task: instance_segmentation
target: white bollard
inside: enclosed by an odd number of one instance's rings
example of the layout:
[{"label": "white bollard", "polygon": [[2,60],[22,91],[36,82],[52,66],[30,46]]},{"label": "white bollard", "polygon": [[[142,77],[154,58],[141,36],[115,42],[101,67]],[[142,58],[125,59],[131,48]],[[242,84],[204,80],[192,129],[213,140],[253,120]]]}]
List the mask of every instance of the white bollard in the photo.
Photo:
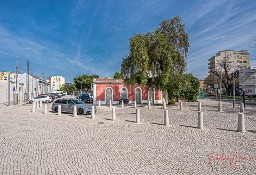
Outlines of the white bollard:
[{"label": "white bollard", "polygon": [[47,114],[48,110],[48,108],[47,104],[45,104],[44,113],[45,114]]},{"label": "white bollard", "polygon": [[244,113],[244,103],[240,103],[240,113]]},{"label": "white bollard", "polygon": [[99,102],[98,106],[101,106],[101,101],[99,99]]},{"label": "white bollard", "polygon": [[91,111],[91,119],[95,119],[95,108],[96,107],[92,106]]},{"label": "white bollard", "polygon": [[203,122],[203,112],[202,111],[198,111],[198,128],[200,129],[204,129]]},{"label": "white bollard", "polygon": [[39,101],[37,100],[35,100],[36,104],[36,109],[39,109]]},{"label": "white bollard", "polygon": [[116,119],[115,107],[113,107],[112,110],[112,121],[115,121]]},{"label": "white bollard", "polygon": [[203,110],[201,108],[201,102],[198,102],[198,111],[199,111]]},{"label": "white bollard", "polygon": [[136,108],[136,123],[140,124],[141,120],[140,122],[140,109],[138,108]]},{"label": "white bollard", "polygon": [[180,102],[180,110],[183,110],[183,102]]},{"label": "white bollard", "polygon": [[166,103],[164,98],[163,101],[163,109],[166,110]]},{"label": "white bollard", "polygon": [[73,117],[77,117],[77,107],[78,106],[74,105],[73,116]]},{"label": "white bollard", "polygon": [[58,105],[58,114],[60,117],[61,113],[61,105]]},{"label": "white bollard", "polygon": [[168,110],[165,110],[164,113],[164,126],[170,127],[168,126],[170,126],[169,121],[169,119]]},{"label": "white bollard", "polygon": [[148,109],[151,109],[151,103],[149,99],[148,104]]},{"label": "white bollard", "polygon": [[122,99],[121,103],[123,109],[124,106],[124,101]]},{"label": "white bollard", "polygon": [[40,108],[43,107],[42,102],[42,100],[40,100]]},{"label": "white bollard", "polygon": [[32,104],[32,113],[34,113],[36,109],[36,102],[35,100]]},{"label": "white bollard", "polygon": [[219,112],[223,112],[222,109],[222,104],[223,103],[219,102],[218,109]]},{"label": "white bollard", "polygon": [[136,101],[134,101],[134,108],[136,108]]},{"label": "white bollard", "polygon": [[239,113],[238,116],[238,127],[237,131],[240,132],[245,132],[245,128],[244,115],[243,113]]},{"label": "white bollard", "polygon": [[109,107],[112,107],[112,101],[110,99]]}]

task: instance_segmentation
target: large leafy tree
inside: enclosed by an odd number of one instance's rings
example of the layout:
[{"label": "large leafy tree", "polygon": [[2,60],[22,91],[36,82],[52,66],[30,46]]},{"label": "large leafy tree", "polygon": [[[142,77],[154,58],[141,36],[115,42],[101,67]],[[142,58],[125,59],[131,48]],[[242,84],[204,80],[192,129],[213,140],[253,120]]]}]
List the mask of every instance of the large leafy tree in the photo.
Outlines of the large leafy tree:
[{"label": "large leafy tree", "polygon": [[62,86],[61,87],[59,90],[61,91],[68,92],[72,92],[77,91],[77,89],[75,85],[76,84],[65,84]]},{"label": "large leafy tree", "polygon": [[176,98],[181,94],[179,92],[181,75],[185,72],[186,64],[186,58],[188,50],[189,44],[188,39],[188,35],[185,31],[185,27],[182,22],[180,17],[175,17],[172,19],[163,21],[159,27],[153,32],[144,34],[138,34],[130,39],[130,52],[128,56],[124,58],[121,67],[121,72],[123,76],[129,84],[139,83],[145,86],[147,84],[153,87],[157,87],[163,91],[168,92],[168,94],[171,99]]},{"label": "large leafy tree", "polygon": [[91,88],[91,83],[93,83],[93,79],[95,78],[99,78],[99,76],[97,75],[90,75],[92,76],[87,75],[84,75],[76,77],[72,80],[74,80],[75,85],[77,89],[79,89],[83,91],[90,92]]},{"label": "large leafy tree", "polygon": [[182,81],[181,79],[182,84],[180,90],[180,95],[184,96],[188,101],[196,101],[197,99],[198,92],[200,87],[200,83],[198,79],[199,78],[197,78],[191,74],[184,74],[180,77],[182,77]]}]

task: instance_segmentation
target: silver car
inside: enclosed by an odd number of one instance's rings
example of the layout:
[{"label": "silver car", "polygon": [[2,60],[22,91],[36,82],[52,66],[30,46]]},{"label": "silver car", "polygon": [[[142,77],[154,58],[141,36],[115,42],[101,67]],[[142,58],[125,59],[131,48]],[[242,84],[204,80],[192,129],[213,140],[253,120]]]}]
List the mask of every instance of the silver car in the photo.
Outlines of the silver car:
[{"label": "silver car", "polygon": [[[61,105],[61,112],[72,113],[73,113],[74,109],[74,105],[78,106],[77,107],[77,114],[81,115],[84,114],[90,114],[91,112],[92,104],[85,103],[78,99],[74,98],[63,98],[61,99],[57,99],[53,102],[52,107],[52,111],[54,112],[58,112],[58,105]],[[95,108],[95,114],[96,112],[96,106]]]}]

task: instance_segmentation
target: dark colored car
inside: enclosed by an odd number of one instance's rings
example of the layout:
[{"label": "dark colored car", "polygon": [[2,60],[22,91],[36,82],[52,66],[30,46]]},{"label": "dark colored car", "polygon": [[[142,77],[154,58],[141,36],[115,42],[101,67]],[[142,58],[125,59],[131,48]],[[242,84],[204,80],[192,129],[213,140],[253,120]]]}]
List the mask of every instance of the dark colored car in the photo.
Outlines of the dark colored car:
[{"label": "dark colored car", "polygon": [[129,102],[129,100],[127,99],[120,98],[122,99],[119,100],[119,104],[123,103],[122,102],[122,100],[124,104],[128,104]]},{"label": "dark colored car", "polygon": [[83,95],[79,96],[79,99],[84,102],[86,103],[90,103],[91,99],[90,101],[90,97],[89,94],[81,94]]}]

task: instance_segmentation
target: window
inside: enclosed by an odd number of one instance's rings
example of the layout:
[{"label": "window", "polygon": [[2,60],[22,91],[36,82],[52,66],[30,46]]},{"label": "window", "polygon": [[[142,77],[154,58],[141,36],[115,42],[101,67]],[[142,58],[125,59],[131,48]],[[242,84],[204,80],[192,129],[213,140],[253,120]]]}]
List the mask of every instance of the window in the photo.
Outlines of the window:
[{"label": "window", "polygon": [[243,61],[243,63],[246,63],[246,61]]},{"label": "window", "polygon": [[83,104],[85,103],[79,100],[71,100],[76,104]]},{"label": "window", "polygon": [[67,101],[69,100],[62,100],[62,104],[67,104]]},{"label": "window", "polygon": [[57,101],[54,102],[56,103],[61,103],[61,100],[57,100]]}]

